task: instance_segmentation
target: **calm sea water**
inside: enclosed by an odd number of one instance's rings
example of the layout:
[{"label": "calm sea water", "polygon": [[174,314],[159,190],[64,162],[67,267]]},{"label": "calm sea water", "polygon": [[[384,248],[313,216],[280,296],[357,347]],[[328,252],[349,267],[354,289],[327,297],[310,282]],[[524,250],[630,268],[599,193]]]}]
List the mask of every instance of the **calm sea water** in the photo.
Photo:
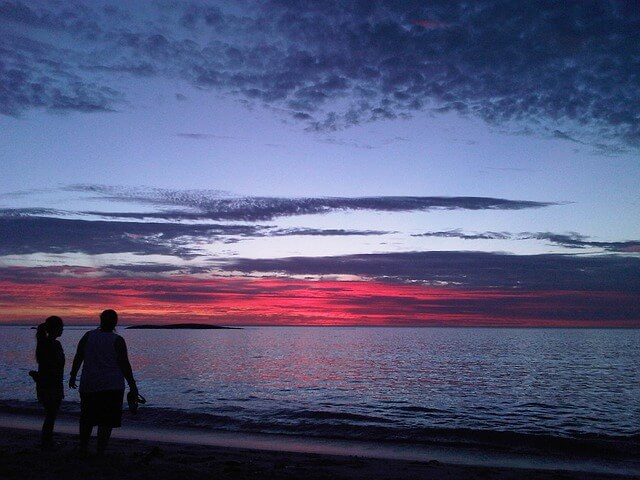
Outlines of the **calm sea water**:
[{"label": "calm sea water", "polygon": [[[141,391],[149,401],[134,421],[177,426],[253,432],[290,433],[341,438],[363,438],[385,440],[420,441],[435,437],[504,434],[639,439],[640,427],[640,330],[381,328],[343,328],[268,327],[237,330],[119,330],[127,342],[131,360]],[[39,411],[34,398],[34,385],[26,373],[34,366],[35,331],[22,327],[0,327],[0,410]],[[77,342],[86,329],[67,328],[61,340],[67,357],[67,377]],[[77,413],[79,400],[76,391],[68,391],[64,411]]]}]

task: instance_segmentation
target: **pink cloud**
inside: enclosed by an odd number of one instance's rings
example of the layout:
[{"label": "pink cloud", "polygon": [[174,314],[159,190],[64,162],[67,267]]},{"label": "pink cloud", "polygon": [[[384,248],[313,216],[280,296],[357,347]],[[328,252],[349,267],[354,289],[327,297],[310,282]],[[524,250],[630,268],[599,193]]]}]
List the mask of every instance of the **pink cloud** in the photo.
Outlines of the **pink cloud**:
[{"label": "pink cloud", "polygon": [[19,322],[23,323],[34,322],[53,314],[61,316],[69,323],[91,323],[103,308],[113,308],[119,311],[124,324],[180,322],[192,321],[225,325],[347,325],[453,326],[547,326],[640,327],[640,315],[636,294],[621,292],[569,291],[539,291],[492,289],[468,289],[374,281],[309,281],[293,279],[174,276],[132,277],[97,276],[92,269],[61,272],[54,269],[17,269],[1,276],[0,285],[0,323]]}]

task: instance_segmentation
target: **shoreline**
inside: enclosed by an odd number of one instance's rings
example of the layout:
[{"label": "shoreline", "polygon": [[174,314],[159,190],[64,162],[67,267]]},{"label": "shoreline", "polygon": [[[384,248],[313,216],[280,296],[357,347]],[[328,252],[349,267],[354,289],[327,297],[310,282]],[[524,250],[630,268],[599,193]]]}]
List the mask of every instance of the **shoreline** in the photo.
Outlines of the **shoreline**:
[{"label": "shoreline", "polygon": [[[379,325],[357,324],[327,324],[323,325],[311,324],[252,324],[222,325],[212,324],[215,329],[240,330],[258,328],[316,328],[365,329],[443,329],[464,330],[468,329],[491,330],[564,330],[570,331],[609,330],[640,330],[640,325],[594,326],[576,326],[566,325],[560,326],[538,325],[451,325],[444,324],[440,325]],[[42,322],[41,318],[32,321],[0,323],[0,327],[20,327],[28,329],[36,329],[38,324]],[[96,323],[65,323],[65,329],[97,329]],[[138,324],[132,324],[122,323],[116,328],[127,330],[132,328],[136,331]],[[144,329],[156,329],[158,328],[141,328]]]},{"label": "shoreline", "polygon": [[[105,459],[90,459],[82,465],[77,466],[77,423],[66,419],[56,424],[56,439],[61,445],[56,452],[41,452],[38,446],[41,417],[2,414],[0,418],[0,465],[9,465],[8,471],[15,473],[5,478],[49,478],[46,469],[51,467],[61,472],[59,478],[69,478],[88,473],[77,468],[86,468],[101,460],[120,465],[117,475],[122,478],[140,478],[141,468],[156,480],[209,477],[245,479],[262,477],[278,479],[347,478],[425,478],[476,479],[557,478],[581,480],[591,479],[606,480],[638,478],[640,469],[623,469],[613,458],[610,464],[584,462],[584,457],[563,456],[561,451],[552,456],[535,456],[512,453],[507,455],[486,450],[427,447],[407,445],[388,445],[369,442],[341,441],[270,435],[244,434],[192,430],[130,427],[125,424],[122,429],[115,429]],[[95,448],[95,433],[91,443]]]}]

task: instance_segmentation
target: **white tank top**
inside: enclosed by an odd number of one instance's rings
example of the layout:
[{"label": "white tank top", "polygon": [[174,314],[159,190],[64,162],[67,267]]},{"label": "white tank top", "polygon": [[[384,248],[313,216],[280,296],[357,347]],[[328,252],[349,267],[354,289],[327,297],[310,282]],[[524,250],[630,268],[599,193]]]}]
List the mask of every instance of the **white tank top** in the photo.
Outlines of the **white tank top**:
[{"label": "white tank top", "polygon": [[80,380],[80,392],[95,392],[109,390],[124,390],[124,376],[117,362],[117,358],[115,344],[118,335],[112,332],[104,332],[99,329],[88,332],[85,346],[84,347],[84,363]]}]

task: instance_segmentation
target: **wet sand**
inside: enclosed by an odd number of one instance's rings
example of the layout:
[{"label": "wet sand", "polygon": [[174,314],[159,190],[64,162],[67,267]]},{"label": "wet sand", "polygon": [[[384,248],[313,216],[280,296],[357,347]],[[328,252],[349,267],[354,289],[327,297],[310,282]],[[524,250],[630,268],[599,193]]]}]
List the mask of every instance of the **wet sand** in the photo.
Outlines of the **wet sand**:
[{"label": "wet sand", "polygon": [[94,453],[82,458],[77,448],[77,436],[69,433],[56,433],[58,445],[54,451],[42,451],[39,446],[39,432],[33,429],[0,427],[0,479],[48,479],[101,478],[170,480],[177,479],[291,479],[311,480],[318,479],[478,479],[523,479],[608,480],[638,478],[632,475],[579,471],[509,467],[509,466],[460,465],[425,459],[417,460],[378,458],[350,454],[349,450],[342,455],[231,447],[127,438],[113,438],[104,457],[97,457]]}]

